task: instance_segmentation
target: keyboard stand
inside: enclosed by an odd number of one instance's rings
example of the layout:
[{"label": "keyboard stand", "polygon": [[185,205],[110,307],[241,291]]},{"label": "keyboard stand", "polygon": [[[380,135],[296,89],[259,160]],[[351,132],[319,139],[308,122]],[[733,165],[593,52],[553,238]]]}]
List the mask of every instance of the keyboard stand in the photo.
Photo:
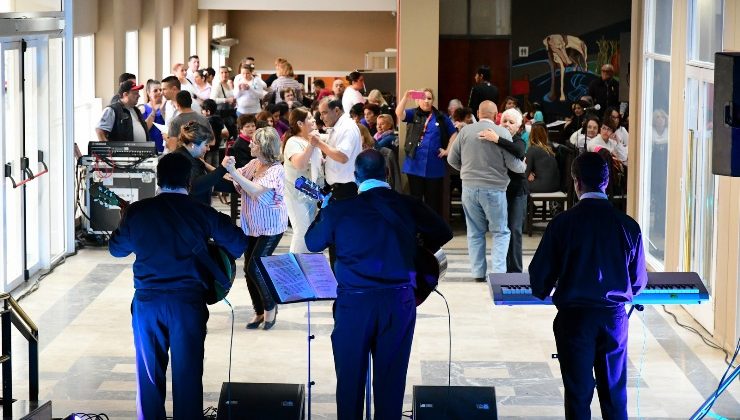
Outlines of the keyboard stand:
[{"label": "keyboard stand", "polygon": [[718,398],[721,393],[740,375],[740,366],[737,366],[732,372],[725,380],[720,383],[717,389],[700,407],[690,418],[690,420],[696,420],[704,418],[708,414],[711,407]]},{"label": "keyboard stand", "polygon": [[644,311],[644,305],[640,304],[633,304],[628,312],[628,320],[630,317],[634,310],[636,310],[640,312]]}]

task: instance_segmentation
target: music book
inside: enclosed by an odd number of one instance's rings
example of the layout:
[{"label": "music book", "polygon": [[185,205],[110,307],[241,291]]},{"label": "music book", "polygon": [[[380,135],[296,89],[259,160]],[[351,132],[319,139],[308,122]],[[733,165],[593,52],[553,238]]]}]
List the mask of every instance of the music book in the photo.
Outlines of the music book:
[{"label": "music book", "polygon": [[278,303],[291,303],[308,301],[336,299],[337,281],[324,254],[320,253],[311,253],[299,254],[288,253],[284,254],[260,257],[260,267],[267,283]]}]

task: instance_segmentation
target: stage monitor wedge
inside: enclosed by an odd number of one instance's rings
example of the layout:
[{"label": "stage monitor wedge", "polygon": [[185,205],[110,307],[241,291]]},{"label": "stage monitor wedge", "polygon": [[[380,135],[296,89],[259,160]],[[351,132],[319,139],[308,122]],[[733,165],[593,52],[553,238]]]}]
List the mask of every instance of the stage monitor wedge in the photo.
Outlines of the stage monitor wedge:
[{"label": "stage monitor wedge", "polygon": [[740,52],[717,52],[715,56],[714,85],[714,102],[712,128],[712,173],[716,175],[723,175],[736,177],[740,176]]},{"label": "stage monitor wedge", "polygon": [[496,400],[494,387],[480,386],[417,386],[413,386],[413,420],[497,420]]},{"label": "stage monitor wedge", "polygon": [[223,382],[218,407],[217,420],[305,420],[305,384],[264,383],[249,383]]}]

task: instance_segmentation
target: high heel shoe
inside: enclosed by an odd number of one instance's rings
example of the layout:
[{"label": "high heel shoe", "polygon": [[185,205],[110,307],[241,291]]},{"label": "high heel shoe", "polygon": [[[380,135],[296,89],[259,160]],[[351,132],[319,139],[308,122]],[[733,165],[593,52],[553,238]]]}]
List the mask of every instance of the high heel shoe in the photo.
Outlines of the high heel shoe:
[{"label": "high heel shoe", "polygon": [[246,329],[256,329],[261,325],[264,320],[264,314],[257,315],[257,313],[252,319],[251,321],[246,324]]},{"label": "high heel shoe", "polygon": [[277,304],[274,309],[274,315],[271,321],[268,321],[268,317],[267,314],[272,311],[265,311],[264,319],[263,330],[268,330],[272,328],[275,324],[278,311],[278,309]]}]

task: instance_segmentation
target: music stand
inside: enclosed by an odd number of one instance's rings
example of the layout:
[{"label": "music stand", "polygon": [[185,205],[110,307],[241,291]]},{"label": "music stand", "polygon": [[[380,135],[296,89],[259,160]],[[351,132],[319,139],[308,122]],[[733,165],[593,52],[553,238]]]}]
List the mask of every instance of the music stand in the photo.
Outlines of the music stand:
[{"label": "music stand", "polygon": [[311,344],[315,337],[311,332],[311,311],[310,302],[315,301],[336,300],[336,291],[333,297],[318,297],[294,299],[283,299],[276,286],[274,280],[270,275],[264,264],[265,260],[269,261],[272,258],[279,258],[283,255],[276,255],[274,256],[267,256],[258,258],[257,263],[258,269],[277,304],[288,304],[306,302],[307,306],[307,383],[308,387],[307,394],[308,420],[312,419],[311,418],[312,386],[316,383],[312,380],[311,369]]}]

